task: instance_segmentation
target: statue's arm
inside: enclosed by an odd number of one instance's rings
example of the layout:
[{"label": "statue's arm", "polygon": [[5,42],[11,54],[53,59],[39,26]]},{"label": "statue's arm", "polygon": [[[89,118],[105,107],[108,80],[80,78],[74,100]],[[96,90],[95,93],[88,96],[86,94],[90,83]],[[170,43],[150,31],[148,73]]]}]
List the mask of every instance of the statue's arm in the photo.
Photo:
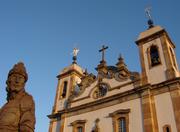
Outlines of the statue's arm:
[{"label": "statue's arm", "polygon": [[35,126],[35,105],[33,100],[31,96],[26,96],[28,97],[24,97],[21,101],[21,107],[20,105],[21,109],[20,107],[21,111],[21,116],[19,126],[20,126],[19,130],[20,128],[20,132],[34,132]]}]

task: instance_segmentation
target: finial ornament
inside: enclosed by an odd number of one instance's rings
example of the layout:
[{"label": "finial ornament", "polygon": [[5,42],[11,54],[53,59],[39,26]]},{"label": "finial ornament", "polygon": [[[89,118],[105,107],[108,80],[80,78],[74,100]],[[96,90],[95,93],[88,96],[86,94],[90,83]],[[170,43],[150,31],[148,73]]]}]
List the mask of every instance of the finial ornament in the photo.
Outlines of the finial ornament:
[{"label": "finial ornament", "polygon": [[102,47],[103,48],[98,51],[101,52],[102,52],[102,58],[101,63],[105,62],[105,50],[108,49],[108,46],[103,45]]},{"label": "finial ornament", "polygon": [[121,59],[123,59],[121,52],[119,55],[119,59],[118,57],[119,61]]},{"label": "finial ornament", "polygon": [[79,49],[78,48],[74,48],[73,51],[73,64],[77,64],[77,55],[79,51]]},{"label": "finial ornament", "polygon": [[145,11],[148,18],[148,22],[149,28],[150,28],[154,27],[152,18],[151,13],[151,7],[149,6],[145,8]]}]

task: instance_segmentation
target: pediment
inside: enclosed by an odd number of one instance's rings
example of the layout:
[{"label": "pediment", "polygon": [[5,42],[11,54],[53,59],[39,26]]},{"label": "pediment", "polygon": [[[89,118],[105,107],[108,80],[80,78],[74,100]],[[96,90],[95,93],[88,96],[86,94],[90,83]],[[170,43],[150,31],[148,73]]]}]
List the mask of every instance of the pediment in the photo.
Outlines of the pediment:
[{"label": "pediment", "polygon": [[107,69],[107,73],[102,72],[98,72],[97,78],[95,75],[86,73],[81,79],[81,83],[76,86],[80,90],[77,92],[75,92],[70,96],[69,101],[70,103],[79,102],[78,104],[91,102],[115,95],[129,90],[134,88],[136,86],[134,85],[139,85],[140,76],[138,72],[132,72],[127,69],[128,68],[123,67],[119,68],[112,66],[108,66]]}]

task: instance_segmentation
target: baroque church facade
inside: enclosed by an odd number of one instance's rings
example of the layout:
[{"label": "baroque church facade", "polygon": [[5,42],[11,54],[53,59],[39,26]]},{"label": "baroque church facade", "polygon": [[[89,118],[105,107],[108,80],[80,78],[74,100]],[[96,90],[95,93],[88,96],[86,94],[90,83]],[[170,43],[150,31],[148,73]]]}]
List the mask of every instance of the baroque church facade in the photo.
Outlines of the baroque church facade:
[{"label": "baroque church facade", "polygon": [[[175,53],[175,46],[165,29],[160,26],[154,26],[151,20],[148,21],[149,28],[140,34],[136,41],[137,46],[139,50],[141,70],[141,73],[130,71],[126,66],[122,57],[120,56],[116,65],[117,66],[108,66],[103,56],[97,68],[97,76],[94,75],[83,70],[76,62],[76,55],[73,56],[74,61],[71,65],[63,69],[57,77],[58,81],[56,95],[52,112],[48,117],[50,118],[49,132],[180,132],[180,74]],[[108,47],[103,47],[101,51],[104,53],[104,50]]]}]

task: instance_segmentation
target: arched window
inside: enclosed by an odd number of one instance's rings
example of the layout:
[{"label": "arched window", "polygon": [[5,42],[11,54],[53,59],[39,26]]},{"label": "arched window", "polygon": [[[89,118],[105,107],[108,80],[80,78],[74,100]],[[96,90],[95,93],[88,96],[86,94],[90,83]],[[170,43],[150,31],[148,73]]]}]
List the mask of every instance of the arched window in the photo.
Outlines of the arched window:
[{"label": "arched window", "polygon": [[118,110],[114,112],[109,114],[110,117],[112,117],[113,125],[113,132],[129,132],[129,115],[130,109],[121,109],[119,110]]},{"label": "arched window", "polygon": [[160,59],[158,49],[158,47],[153,45],[153,46],[150,47],[150,54],[151,66],[154,66],[160,64]]},{"label": "arched window", "polygon": [[170,131],[169,127],[166,127],[166,132],[170,132]]},{"label": "arched window", "polygon": [[163,128],[163,132],[171,132],[171,128],[170,125],[166,124],[168,125],[164,125]]},{"label": "arched window", "polygon": [[122,117],[118,119],[118,132],[126,132],[126,121],[125,117]]},{"label": "arched window", "polygon": [[66,80],[63,85],[63,89],[62,96],[64,99],[66,97],[67,87],[68,82]]}]

